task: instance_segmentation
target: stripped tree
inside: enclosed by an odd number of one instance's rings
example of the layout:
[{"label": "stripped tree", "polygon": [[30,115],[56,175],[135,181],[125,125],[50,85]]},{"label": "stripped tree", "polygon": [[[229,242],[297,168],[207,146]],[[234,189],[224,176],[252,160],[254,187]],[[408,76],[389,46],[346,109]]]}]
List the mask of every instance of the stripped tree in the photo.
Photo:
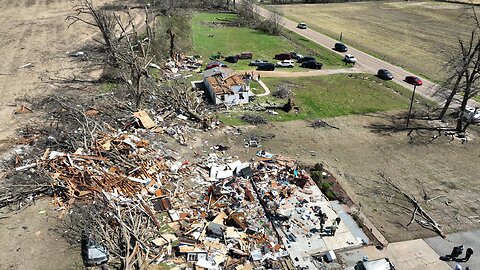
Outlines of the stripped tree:
[{"label": "stripped tree", "polygon": [[[133,96],[135,104],[135,109],[141,109],[147,90],[143,86],[143,80],[148,77],[148,72],[147,68],[154,58],[151,45],[154,35],[150,25],[151,21],[148,5],[132,8],[126,7],[121,11],[116,12],[103,10],[94,6],[92,0],[82,0],[79,4],[75,6],[76,15],[71,15],[66,18],[71,21],[70,26],[77,22],[82,22],[94,27],[101,33],[103,40],[98,41],[104,45],[110,56],[114,64],[120,67],[124,72],[121,73],[124,80],[127,84]],[[145,34],[143,37],[139,32],[139,28],[130,11],[135,8],[140,8],[144,10],[144,23],[140,28],[145,28]]]},{"label": "stripped tree", "polygon": [[445,67],[449,75],[446,80],[442,83],[437,93],[446,96],[445,103],[439,116],[439,119],[443,120],[452,102],[456,95],[462,93],[463,95],[459,109],[456,128],[456,132],[464,132],[471,123],[471,119],[465,116],[465,110],[469,100],[474,97],[479,93],[480,89],[479,85],[480,73],[480,22],[475,11],[474,6],[471,6],[471,12],[474,23],[468,39],[458,38],[458,50],[449,53],[449,60]]}]

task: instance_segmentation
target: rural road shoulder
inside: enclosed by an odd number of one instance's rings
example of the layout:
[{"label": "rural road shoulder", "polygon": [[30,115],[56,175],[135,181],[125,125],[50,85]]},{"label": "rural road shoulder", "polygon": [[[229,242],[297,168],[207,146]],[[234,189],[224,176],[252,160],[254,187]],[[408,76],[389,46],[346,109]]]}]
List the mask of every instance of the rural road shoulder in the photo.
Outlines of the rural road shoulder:
[{"label": "rural road shoulder", "polygon": [[[388,69],[395,77],[393,81],[402,86],[413,91],[413,86],[404,82],[403,80],[406,76],[414,74],[405,70],[402,68],[389,63],[349,46],[349,50],[348,53],[353,54],[357,59],[356,67],[361,71],[369,73],[376,74],[379,69]],[[283,17],[283,26],[287,29],[296,33],[328,49],[333,50],[334,44],[338,41],[319,33],[311,29],[298,29],[297,27],[298,23]],[[434,100],[443,105],[443,98],[433,95],[438,87],[436,84],[422,77],[415,75],[416,76],[421,78],[423,82],[423,86],[417,87],[416,92],[429,99]],[[263,17],[267,18],[271,16],[272,12],[257,5],[256,12]],[[469,100],[469,106],[476,107],[480,106],[479,104],[473,100]],[[343,56],[344,53],[333,51],[336,53]]]}]

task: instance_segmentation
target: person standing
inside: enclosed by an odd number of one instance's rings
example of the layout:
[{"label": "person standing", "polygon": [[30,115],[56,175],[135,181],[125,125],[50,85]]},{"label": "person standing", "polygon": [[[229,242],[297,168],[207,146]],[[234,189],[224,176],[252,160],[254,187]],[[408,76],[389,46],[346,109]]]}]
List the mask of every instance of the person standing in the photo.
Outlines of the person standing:
[{"label": "person standing", "polygon": [[340,216],[339,218],[338,216],[335,220],[337,225],[339,225],[341,220]]},{"label": "person standing", "polygon": [[473,249],[471,248],[467,248],[465,257],[460,261],[465,262],[467,262],[470,258],[472,254],[473,256]]},{"label": "person standing", "polygon": [[331,228],[331,236],[335,236],[335,234],[337,229],[337,225],[335,224],[336,225],[332,225]]}]

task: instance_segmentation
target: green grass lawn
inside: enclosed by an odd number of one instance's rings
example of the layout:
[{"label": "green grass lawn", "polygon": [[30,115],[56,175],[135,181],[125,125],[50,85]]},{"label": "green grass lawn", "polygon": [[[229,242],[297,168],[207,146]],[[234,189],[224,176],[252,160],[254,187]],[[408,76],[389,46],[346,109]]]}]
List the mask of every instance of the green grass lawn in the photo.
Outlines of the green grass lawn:
[{"label": "green grass lawn", "polygon": [[[253,52],[253,58],[267,60],[271,62],[276,62],[273,58],[275,54],[293,51],[297,51],[305,55],[313,56],[323,63],[325,68],[344,68],[344,64],[341,61],[341,57],[330,51],[292,32],[287,32],[285,29],[283,36],[270,36],[260,31],[244,27],[239,27],[227,26],[221,23],[237,20],[237,14],[213,13],[197,13],[192,20],[192,36],[194,53],[201,55],[205,63],[209,62],[208,58],[214,53],[219,52],[224,56],[233,55],[241,52],[248,51]],[[241,60],[236,64],[226,63],[235,70],[251,70],[255,68],[247,66],[251,60]],[[299,67],[291,69],[283,69],[293,71],[304,70]]]},{"label": "green grass lawn", "polygon": [[[296,106],[300,107],[300,113],[287,113],[277,110],[279,116],[272,116],[265,113],[264,116],[270,121],[311,120],[353,114],[362,114],[381,111],[385,111],[401,109],[406,109],[409,107],[410,91],[390,81],[383,81],[370,74],[339,74],[333,75],[314,77],[282,78],[263,78],[263,80],[273,93],[279,85],[286,84],[294,94],[294,99]],[[238,125],[239,121],[238,117],[246,113],[240,110],[229,115],[221,115],[220,118],[227,124]],[[276,99],[270,96],[259,98],[259,102],[265,101],[274,102],[278,104],[283,104],[287,100]],[[416,98],[423,104],[428,103],[425,99],[417,95]]]}]

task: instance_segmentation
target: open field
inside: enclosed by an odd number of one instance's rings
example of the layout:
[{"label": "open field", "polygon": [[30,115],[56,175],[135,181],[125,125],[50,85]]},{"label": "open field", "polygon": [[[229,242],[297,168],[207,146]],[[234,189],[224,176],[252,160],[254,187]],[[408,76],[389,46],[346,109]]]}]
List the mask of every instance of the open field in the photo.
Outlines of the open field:
[{"label": "open field", "polygon": [[433,2],[358,2],[356,3],[348,3],[296,5],[285,5],[279,6],[288,18],[299,22],[304,21],[313,29],[337,39],[343,32],[343,39],[345,43],[392,63],[403,67],[421,75],[436,81],[442,78],[442,69],[447,57],[442,51],[452,51],[455,47],[459,36],[465,37],[470,30],[467,26],[467,19],[462,15],[465,11],[464,6],[457,4]]},{"label": "open field", "polygon": [[[305,55],[310,55],[316,57],[318,61],[323,63],[325,68],[345,67],[341,57],[322,47],[292,32],[284,31],[283,36],[271,36],[259,31],[244,27],[227,26],[225,23],[230,23],[238,17],[234,14],[216,13],[197,13],[192,20],[192,35],[194,52],[202,56],[203,60],[207,63],[210,55],[217,52],[221,52],[223,56],[233,55],[245,51],[253,52],[253,59],[263,59],[273,62],[277,62],[273,58],[275,54],[284,52],[297,51]],[[226,63],[235,70],[251,70],[255,68],[247,65],[252,60],[240,60],[237,64]],[[294,68],[286,68],[282,70],[292,71],[305,70],[297,66]]]},{"label": "open field", "polygon": [[[442,136],[428,144],[425,142],[439,133],[427,132],[413,133],[415,143],[410,143],[406,132],[380,133],[378,127],[385,125],[392,125],[403,112],[383,112],[363,115],[344,116],[325,119],[328,123],[339,128],[339,130],[329,128],[315,129],[308,127],[309,122],[301,121],[277,122],[256,127],[248,126],[239,127],[243,135],[237,136],[226,136],[221,130],[214,136],[207,135],[199,141],[207,140],[209,145],[221,144],[232,148],[225,155],[236,155],[245,160],[252,158],[260,148],[245,148],[243,139],[251,136],[270,137],[274,135],[274,139],[261,141],[262,148],[269,152],[295,158],[307,165],[313,165],[318,162],[324,163],[327,169],[333,173],[353,200],[370,220],[386,237],[391,242],[437,235],[414,222],[407,228],[414,207],[406,201],[403,195],[393,192],[391,187],[382,180],[378,173],[383,173],[413,195],[441,226],[445,232],[462,231],[480,227],[477,218],[480,212],[478,195],[480,191],[478,163],[480,154],[480,142],[478,132],[473,132],[474,140],[463,144],[458,139],[450,142],[448,137]],[[423,188],[430,198],[443,196],[428,203],[424,199]]]},{"label": "open field", "polygon": [[[270,121],[308,120],[353,114],[363,114],[373,112],[395,110],[408,108],[411,94],[408,90],[390,81],[383,81],[369,74],[337,74],[314,77],[276,78],[261,78],[273,93],[280,85],[284,85],[294,93],[295,104],[301,108],[300,113],[287,113],[280,111],[278,116],[264,115]],[[222,120],[229,124],[240,124],[237,120],[238,114],[233,113],[228,116],[221,116]],[[258,98],[258,102],[262,102],[267,100],[279,104],[284,104],[288,100],[277,99],[270,96]],[[417,96],[423,103],[427,102],[424,99]]]}]

